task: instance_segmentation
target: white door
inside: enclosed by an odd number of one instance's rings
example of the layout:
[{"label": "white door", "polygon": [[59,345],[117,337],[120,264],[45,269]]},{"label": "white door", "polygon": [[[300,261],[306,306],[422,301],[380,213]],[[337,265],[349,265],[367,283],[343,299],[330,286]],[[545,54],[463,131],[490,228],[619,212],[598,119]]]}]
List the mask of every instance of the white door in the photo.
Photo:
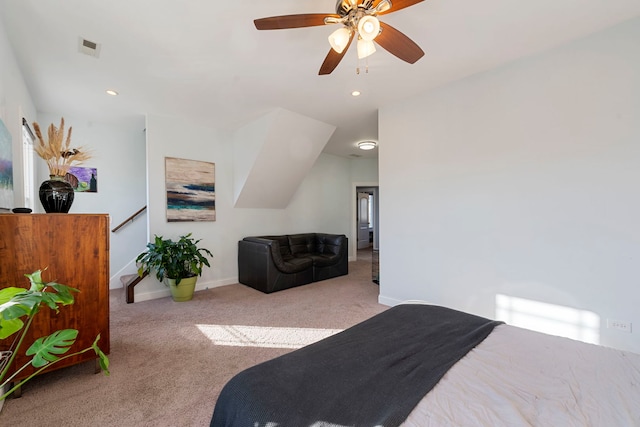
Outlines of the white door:
[{"label": "white door", "polygon": [[368,248],[370,245],[370,237],[369,198],[369,194],[365,192],[358,192],[358,241],[357,248],[360,249]]}]

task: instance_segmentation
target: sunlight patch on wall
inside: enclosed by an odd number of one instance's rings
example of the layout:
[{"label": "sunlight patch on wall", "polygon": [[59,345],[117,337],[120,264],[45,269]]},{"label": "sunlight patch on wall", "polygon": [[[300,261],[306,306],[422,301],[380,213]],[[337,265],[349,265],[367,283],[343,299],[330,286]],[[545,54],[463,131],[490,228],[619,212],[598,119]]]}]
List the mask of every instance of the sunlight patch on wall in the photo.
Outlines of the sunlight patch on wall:
[{"label": "sunlight patch on wall", "polygon": [[552,304],[505,295],[496,294],[496,319],[504,321],[508,324],[552,335],[561,336],[599,345],[600,337],[600,316],[592,312],[559,305]]},{"label": "sunlight patch on wall", "polygon": [[342,329],[291,328],[287,327],[268,327],[236,325],[195,325],[201,332],[216,345],[231,346],[242,346],[297,349],[325,338],[342,331]]}]

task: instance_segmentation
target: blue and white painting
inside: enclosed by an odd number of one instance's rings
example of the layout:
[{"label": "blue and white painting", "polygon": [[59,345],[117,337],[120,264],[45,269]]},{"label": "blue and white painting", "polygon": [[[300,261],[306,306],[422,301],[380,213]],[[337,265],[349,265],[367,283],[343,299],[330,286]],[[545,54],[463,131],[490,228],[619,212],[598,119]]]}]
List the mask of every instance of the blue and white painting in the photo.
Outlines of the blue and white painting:
[{"label": "blue and white painting", "polygon": [[12,140],[11,135],[2,120],[0,118],[0,208],[9,209],[13,207],[13,170],[12,147]]},{"label": "blue and white painting", "polygon": [[215,221],[216,217],[215,204],[215,163],[166,157],[165,162],[165,172],[167,203],[167,222],[191,221]]}]

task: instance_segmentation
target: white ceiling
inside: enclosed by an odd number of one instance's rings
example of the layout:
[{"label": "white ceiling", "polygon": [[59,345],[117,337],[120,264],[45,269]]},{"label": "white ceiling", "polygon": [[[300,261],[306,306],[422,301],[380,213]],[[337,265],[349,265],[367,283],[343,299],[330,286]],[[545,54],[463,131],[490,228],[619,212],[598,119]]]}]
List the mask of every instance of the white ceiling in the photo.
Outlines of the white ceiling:
[{"label": "white ceiling", "polygon": [[[360,63],[361,73],[355,73],[358,62],[354,43],[332,75],[318,76],[319,68],[329,49],[327,37],[337,26],[265,31],[255,30],[253,19],[277,15],[307,13],[335,13],[335,0],[238,0],[225,2],[210,0],[0,0],[0,13],[38,111],[108,121],[150,113],[173,116],[188,116],[208,126],[233,129],[279,106],[338,127],[324,151],[346,157],[356,154],[375,157],[377,150],[367,154],[354,148],[358,140],[377,139],[377,111],[380,106],[558,45],[640,15],[640,0],[429,0],[380,18],[413,39],[427,54],[414,65],[407,64],[380,48],[368,61],[368,73],[364,72],[365,61]],[[99,59],[78,53],[78,41],[81,37],[102,44]],[[105,94],[105,89],[115,89],[121,94],[115,98]],[[363,93],[359,98],[349,95],[355,88]]]}]

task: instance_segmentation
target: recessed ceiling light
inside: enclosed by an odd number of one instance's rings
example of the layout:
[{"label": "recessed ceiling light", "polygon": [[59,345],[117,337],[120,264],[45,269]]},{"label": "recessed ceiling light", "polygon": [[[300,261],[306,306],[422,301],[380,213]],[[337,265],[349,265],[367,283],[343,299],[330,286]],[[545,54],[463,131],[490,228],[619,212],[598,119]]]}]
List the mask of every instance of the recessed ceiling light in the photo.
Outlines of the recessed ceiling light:
[{"label": "recessed ceiling light", "polygon": [[358,147],[363,150],[370,150],[374,149],[377,145],[377,143],[373,141],[363,141],[358,143]]},{"label": "recessed ceiling light", "polygon": [[109,95],[113,96],[117,96],[118,94],[118,92],[114,90],[106,90],[106,93]]},{"label": "recessed ceiling light", "polygon": [[360,95],[362,93],[360,92],[361,91],[355,90],[351,92],[352,96],[356,97]]}]

